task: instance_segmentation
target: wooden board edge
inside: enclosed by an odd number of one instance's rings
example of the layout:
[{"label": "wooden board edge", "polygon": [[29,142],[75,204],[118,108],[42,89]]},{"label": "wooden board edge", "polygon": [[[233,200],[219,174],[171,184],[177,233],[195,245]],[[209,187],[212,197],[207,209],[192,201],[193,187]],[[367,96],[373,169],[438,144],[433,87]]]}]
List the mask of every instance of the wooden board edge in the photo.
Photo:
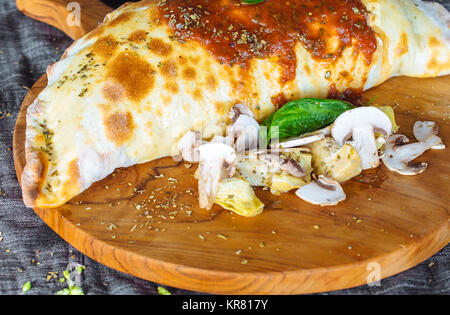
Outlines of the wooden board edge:
[{"label": "wooden board edge", "polygon": [[[16,5],[19,11],[31,18],[50,25],[62,31],[71,38],[75,40],[80,38],[97,26],[103,20],[105,16],[113,10],[113,9],[99,0],[84,0],[75,2],[64,0],[16,0]],[[69,24],[68,19],[72,20],[72,16],[78,8],[80,16],[79,22]],[[79,5],[75,9],[74,5]]]},{"label": "wooden board edge", "polygon": [[[414,267],[429,258],[450,243],[450,222],[446,222],[440,228],[405,247],[401,247],[397,250],[386,255],[364,260],[357,263],[310,270],[306,269],[286,272],[245,272],[241,273],[214,271],[177,265],[158,260],[151,259],[136,253],[116,248],[107,242],[94,238],[84,231],[80,232],[74,224],[50,209],[33,209],[37,215],[61,237],[85,255],[115,270],[152,282],[182,289],[207,293],[223,295],[286,295],[318,293],[346,289],[368,284],[372,278],[371,273],[376,272],[373,266],[379,266],[380,278],[372,280],[382,280]],[[69,236],[77,234],[76,239]]]}]

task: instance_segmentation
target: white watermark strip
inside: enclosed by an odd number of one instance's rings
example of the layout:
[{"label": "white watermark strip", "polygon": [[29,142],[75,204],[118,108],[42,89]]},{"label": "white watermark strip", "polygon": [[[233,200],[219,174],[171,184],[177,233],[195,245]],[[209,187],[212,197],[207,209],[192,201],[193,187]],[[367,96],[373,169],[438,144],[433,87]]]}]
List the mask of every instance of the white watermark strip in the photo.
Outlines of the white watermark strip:
[{"label": "white watermark strip", "polygon": [[379,263],[375,262],[369,262],[366,268],[370,272],[367,277],[366,280],[367,285],[371,287],[375,286],[377,287],[381,286],[381,267]]},{"label": "white watermark strip", "polygon": [[68,2],[66,9],[71,12],[67,15],[66,22],[69,26],[80,26],[81,24],[81,7],[79,3],[77,2],[70,2],[69,4]]}]

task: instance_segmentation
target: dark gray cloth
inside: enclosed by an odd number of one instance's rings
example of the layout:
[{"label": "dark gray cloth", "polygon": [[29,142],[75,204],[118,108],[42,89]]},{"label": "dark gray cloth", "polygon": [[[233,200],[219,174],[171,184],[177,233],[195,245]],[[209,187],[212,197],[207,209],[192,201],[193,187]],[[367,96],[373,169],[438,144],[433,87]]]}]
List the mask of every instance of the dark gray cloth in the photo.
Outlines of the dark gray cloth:
[{"label": "dark gray cloth", "polygon": [[[58,272],[60,278],[70,262],[76,262],[86,266],[82,287],[87,294],[158,294],[156,289],[158,285],[111,269],[92,260],[79,252],[64,241],[36,216],[34,212],[23,205],[20,188],[14,170],[12,147],[12,141],[14,126],[21,103],[27,92],[26,87],[30,87],[45,71],[47,65],[58,59],[71,40],[58,30],[29,18],[17,11],[14,0],[0,0],[0,190],[0,294],[20,294],[24,282],[31,281],[32,287],[28,294],[53,294],[66,286],[57,281],[49,272]],[[327,294],[450,294],[450,246],[447,247],[425,262],[403,273],[381,281],[381,286],[377,287],[362,286],[357,288],[332,292]],[[174,294],[189,294],[195,293],[177,289],[168,288]],[[450,1],[440,1],[445,3],[450,8]],[[113,2],[117,5],[119,1],[110,0],[109,4]]]}]

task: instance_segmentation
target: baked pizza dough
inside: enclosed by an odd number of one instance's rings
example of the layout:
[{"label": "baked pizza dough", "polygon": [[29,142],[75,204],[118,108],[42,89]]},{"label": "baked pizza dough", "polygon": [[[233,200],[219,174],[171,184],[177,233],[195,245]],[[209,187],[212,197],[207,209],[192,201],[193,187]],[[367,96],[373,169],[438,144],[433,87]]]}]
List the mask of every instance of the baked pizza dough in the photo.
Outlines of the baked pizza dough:
[{"label": "baked pizza dough", "polygon": [[241,5],[239,1],[219,0],[212,4],[205,0],[162,0],[126,4],[107,16],[102,24],[69,47],[60,60],[47,68],[48,85],[27,110],[26,163],[21,179],[24,203],[30,207],[51,208],[63,204],[118,168],[146,162],[177,153],[176,142],[189,130],[201,131],[204,138],[223,133],[230,108],[237,103],[245,104],[260,122],[287,100],[308,97],[324,97],[350,91],[361,92],[394,76],[430,77],[450,74],[450,15],[441,5],[414,0],[368,0],[324,1],[289,0],[290,6],[280,7],[280,2],[269,0],[254,6]]}]

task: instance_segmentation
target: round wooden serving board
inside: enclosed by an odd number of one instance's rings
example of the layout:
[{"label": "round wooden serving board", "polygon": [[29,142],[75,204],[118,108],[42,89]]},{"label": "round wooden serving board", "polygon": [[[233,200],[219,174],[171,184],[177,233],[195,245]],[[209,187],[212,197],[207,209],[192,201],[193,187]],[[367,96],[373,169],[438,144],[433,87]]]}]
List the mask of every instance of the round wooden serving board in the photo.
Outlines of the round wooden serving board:
[{"label": "round wooden serving board", "polygon": [[[329,207],[312,206],[297,198],[293,192],[277,197],[257,188],[256,193],[266,206],[262,214],[253,218],[244,218],[216,206],[209,211],[198,208],[197,184],[193,176],[196,167],[178,163],[169,158],[118,170],[63,206],[56,209],[33,209],[37,214],[66,241],[90,257],[114,269],[162,284],[191,290],[222,294],[294,294],[336,290],[360,285],[396,274],[414,266],[431,256],[450,241],[449,192],[450,158],[447,150],[428,150],[419,160],[429,162],[428,170],[417,176],[402,176],[387,170],[384,166],[368,171],[343,185],[348,200],[337,206]],[[376,103],[394,106],[401,133],[411,137],[413,123],[417,120],[433,120],[439,123],[441,137],[448,147],[450,136],[450,76],[431,79],[395,78],[366,93],[368,99],[377,96]],[[47,84],[45,74],[30,90],[23,103],[17,121],[14,136],[14,157],[17,175],[19,179],[25,163],[24,148],[27,108]]]}]

